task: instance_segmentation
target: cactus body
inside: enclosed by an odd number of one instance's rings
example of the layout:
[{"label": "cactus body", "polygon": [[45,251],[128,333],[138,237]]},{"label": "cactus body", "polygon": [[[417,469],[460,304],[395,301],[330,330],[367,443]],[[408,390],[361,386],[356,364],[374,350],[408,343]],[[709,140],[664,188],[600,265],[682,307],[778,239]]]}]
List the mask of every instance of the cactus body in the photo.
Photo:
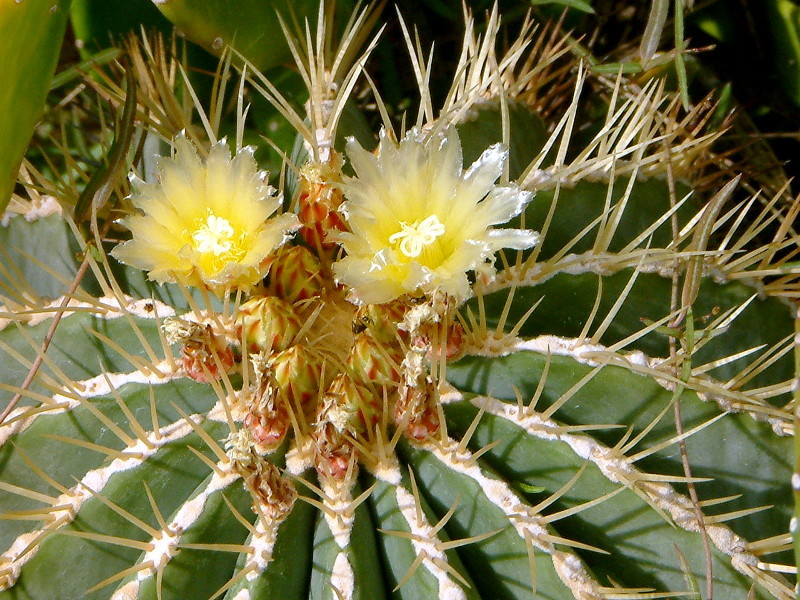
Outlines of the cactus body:
[{"label": "cactus body", "polygon": [[153,0],[157,8],[188,38],[214,54],[220,54],[229,44],[260,69],[267,69],[290,60],[291,56],[280,26],[279,15],[286,19],[294,17],[300,19],[316,17],[318,3],[307,0],[293,2],[250,0],[243,4],[234,5],[229,2],[184,0]]},{"label": "cactus body", "polygon": [[[695,189],[691,168],[701,160],[713,161],[703,137],[672,129],[656,85],[622,89],[637,101],[610,107],[607,130],[588,143],[571,138],[577,99],[564,108],[564,117],[538,116],[520,92],[510,105],[490,96],[497,78],[488,76],[480,99],[451,95],[457,104],[407,137],[384,135],[375,155],[351,142],[347,156],[356,175],[342,171],[327,125],[333,86],[309,115],[308,163],[299,173],[333,171],[313,184],[314,195],[335,200],[320,219],[297,219],[297,235],[258,262],[258,280],[222,289],[221,280],[182,279],[167,268],[153,284],[135,267],[113,264],[103,250],[73,241],[68,225],[56,214],[30,222],[14,217],[0,230],[14,265],[0,270],[0,398],[22,397],[0,428],[0,600],[224,598],[227,600],[375,598],[456,600],[671,598],[703,587],[710,567],[716,597],[737,600],[794,597],[788,525],[791,515],[794,250],[789,209],[761,208],[753,200],[717,210],[733,185]],[[437,192],[455,180],[457,202],[482,185],[488,192],[456,229],[458,206],[430,220],[413,215],[372,244],[386,243],[380,277],[341,257],[363,252],[358,219],[372,218],[378,229],[388,217],[362,192],[368,181],[377,195],[381,172],[395,174],[381,152],[429,175],[431,205]],[[158,204],[159,218],[188,240],[169,260],[204,264],[208,255],[230,256],[237,235],[235,212],[183,218]],[[461,272],[439,262],[482,217],[489,225],[471,235],[462,246],[475,253]],[[64,313],[30,386],[22,386],[57,312]],[[68,299],[57,298],[83,260],[91,263],[92,275]],[[180,181],[219,163],[194,157],[185,172],[166,166]],[[508,130],[512,182],[501,177],[505,155],[493,144]],[[777,219],[781,224],[767,244],[754,244],[755,232]],[[309,185],[298,185],[296,206],[308,208]],[[475,40],[465,45],[476,53],[459,74],[481,64]],[[124,258],[135,265],[136,230]],[[470,297],[458,298],[462,275]],[[425,286],[439,280],[446,295]]]}]

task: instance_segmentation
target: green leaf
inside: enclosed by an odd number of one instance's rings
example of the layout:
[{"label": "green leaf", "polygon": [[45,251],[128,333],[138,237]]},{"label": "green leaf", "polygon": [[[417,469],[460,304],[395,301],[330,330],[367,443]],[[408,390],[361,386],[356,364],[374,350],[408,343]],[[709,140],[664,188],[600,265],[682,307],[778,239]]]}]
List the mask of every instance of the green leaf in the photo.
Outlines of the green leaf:
[{"label": "green leaf", "polygon": [[456,504],[456,509],[444,529],[453,540],[496,532],[488,538],[462,546],[458,550],[458,555],[471,575],[480,598],[495,598],[499,600],[523,600],[528,599],[567,600],[573,597],[557,574],[549,557],[543,552],[535,552],[536,574],[536,586],[534,590],[527,546],[501,509],[490,502],[476,482],[448,468],[430,454],[403,442],[399,448],[412,467],[425,499],[440,518]]},{"label": "green leaf", "polygon": [[172,26],[157,9],[151,0],[73,0],[70,11],[71,23],[76,39],[76,44],[81,50],[84,57],[97,50],[108,47],[114,40],[118,41],[126,34],[139,32],[140,28],[147,30],[156,29],[167,35],[171,32]]},{"label": "green leaf", "polygon": [[764,0],[765,7],[776,49],[776,54],[774,63],[778,82],[784,91],[795,104],[800,104],[800,6],[790,0]]},{"label": "green leaf", "polygon": [[78,248],[71,233],[60,215],[53,215],[29,222],[22,215],[11,218],[5,226],[0,226],[0,293],[23,305],[25,301],[20,292],[24,290],[33,291],[33,295],[51,299],[57,298],[65,292],[77,271],[79,262],[77,255]]},{"label": "green leaf", "polygon": [[[573,274],[558,274],[535,286],[516,289],[506,323],[513,325],[535,304],[539,303],[518,334],[529,339],[543,334],[574,338],[580,335],[596,301],[598,285],[602,283],[602,293],[593,327],[589,331],[590,336],[616,303],[633,275],[633,270],[627,269],[612,275],[599,276],[593,273]],[[693,356],[695,366],[763,345],[768,347],[781,343],[792,327],[792,319],[785,304],[776,298],[755,298],[727,328],[717,330],[718,336],[712,339]],[[598,341],[606,345],[612,345],[644,329],[646,321],[656,321],[670,313],[670,279],[651,273],[640,273],[614,318]],[[702,283],[694,308],[698,328],[723,312],[740,306],[752,298],[756,290],[737,282],[722,285],[707,280]],[[792,356],[786,354],[750,381],[750,386],[770,385],[790,379],[793,375]],[[652,357],[668,357],[668,337],[660,333],[651,332],[631,342],[622,352],[640,350]],[[494,327],[507,300],[508,291],[504,290],[485,296],[483,301],[487,311],[487,325]],[[755,353],[714,369],[711,374],[723,381],[737,374],[760,354]],[[477,300],[467,305],[477,315]]]},{"label": "green leaf", "polygon": [[[412,571],[413,563],[420,555],[420,551],[409,538],[404,536],[412,530],[400,507],[411,496],[414,489],[407,474],[403,474],[399,485],[394,485],[384,481],[378,480],[369,499],[377,526],[381,532],[378,539],[385,576],[389,587],[393,589],[393,597],[399,600],[411,600],[443,597],[439,581],[424,564],[420,564]],[[458,578],[450,574],[445,576],[462,589],[467,600],[480,600],[480,592],[474,579],[474,571],[467,571],[458,553],[449,549],[445,554],[449,568],[458,574]],[[424,496],[414,494],[414,502],[418,502],[418,508],[429,525],[434,526],[449,507],[436,514]],[[436,536],[441,542],[446,542],[451,538],[446,531],[440,531]]]},{"label": "green leaf", "polygon": [[[331,585],[331,580],[338,555],[343,552],[353,570],[355,584],[353,598],[357,600],[380,600],[385,597],[385,586],[382,575],[382,571],[378,556],[375,527],[366,504],[362,503],[354,510],[354,520],[347,547],[343,550],[338,545],[323,514],[318,512],[315,532],[313,538],[313,567],[309,578],[310,588],[308,596],[309,600],[336,600],[337,596]],[[353,489],[353,496],[359,495],[362,491],[357,487]]]},{"label": "green leaf", "polygon": [[[605,212],[607,199],[611,207],[619,204],[625,196],[629,182],[629,178],[617,177],[612,186],[609,199],[609,183],[600,181],[581,181],[572,187],[562,187],[559,191],[555,213],[542,244],[540,260],[551,257],[561,251],[582,231]],[[650,226],[659,220],[670,208],[669,188],[666,181],[653,178],[637,181],[628,199],[609,248],[611,252],[620,251]],[[526,226],[536,230],[542,229],[554,198],[554,191],[542,190],[537,192],[525,212]],[[655,230],[651,243],[652,247],[666,247],[672,240],[671,227],[668,219]],[[577,254],[590,251],[594,246],[597,230],[596,226],[569,248],[569,252]],[[693,213],[691,199],[676,212],[680,223],[684,223]],[[690,187],[678,182],[675,193],[678,201],[690,192]]]},{"label": "green leaf", "polygon": [[[225,600],[235,600],[242,590],[246,590],[251,600],[301,600],[307,598],[312,566],[312,550],[315,520],[318,510],[308,502],[298,499],[290,513],[279,526],[277,536],[270,560],[263,571],[251,579],[247,576],[239,579],[226,593]],[[245,555],[240,555],[232,579],[245,567],[246,559]],[[298,485],[298,492],[302,495],[309,491],[302,485]],[[309,471],[304,477],[314,477]]]},{"label": "green leaf", "polygon": [[[600,504],[554,523],[561,536],[607,550],[609,554],[578,551],[602,584],[611,580],[629,587],[639,586],[679,592],[686,589],[682,564],[673,546],[678,546],[699,578],[704,581],[704,563],[702,543],[699,536],[668,524],[634,492],[625,490]],[[546,487],[550,494],[556,492],[570,480],[586,462],[565,443],[527,435],[513,423],[484,414],[470,444],[476,448],[498,440],[498,445],[485,454],[485,460],[503,476],[517,478]],[[585,503],[617,489],[618,485],[613,483],[590,463],[579,479],[549,510],[553,513]],[[732,567],[728,556],[714,549],[715,594],[730,600],[746,600],[750,583]],[[447,406],[446,413],[455,432],[463,431],[475,417],[477,410],[465,402]],[[540,584],[536,591],[544,595],[549,591],[542,582],[540,571]],[[550,592],[553,598],[568,598],[572,596]],[[503,556],[504,544],[494,551]],[[437,493],[443,493],[443,486],[435,488]],[[428,468],[435,468],[433,461],[428,461]]]},{"label": "green leaf", "polygon": [[[69,379],[80,381],[95,377],[104,372],[130,372],[137,369],[118,351],[122,349],[147,361],[147,352],[126,318],[104,319],[83,312],[63,318],[50,345],[49,356]],[[34,326],[9,326],[0,338],[6,346],[0,345],[0,381],[13,385],[20,385],[28,371],[28,366],[19,362],[14,355],[15,350],[32,361],[50,325],[50,320]],[[158,325],[155,320],[133,319],[141,334],[153,344],[158,344]],[[40,379],[30,389],[42,391],[49,381]],[[91,332],[95,332],[113,341],[118,345],[116,350]],[[0,399],[4,400],[12,394],[0,389]]]},{"label": "green leaf", "polygon": [[[386,533],[378,537],[379,547],[382,553],[388,587],[393,589],[404,580],[416,557],[417,553],[409,539]],[[384,531],[399,532],[411,531],[398,506],[394,486],[378,480],[371,499],[378,524]],[[434,576],[423,567],[418,567],[403,584],[400,597],[417,598],[438,598],[438,584]]]},{"label": "green leaf", "polygon": [[[508,163],[510,180],[518,178],[543,147],[547,137],[543,121],[525,105],[515,102],[508,102],[508,126],[511,132]],[[490,145],[503,142],[503,121],[502,110],[498,103],[481,106],[473,110],[457,128],[463,149],[463,159],[466,166],[478,159]]]},{"label": "green leaf", "polygon": [[[138,600],[181,600],[185,598],[200,598],[207,597],[220,588],[228,581],[237,559],[237,554],[229,551],[215,551],[210,549],[183,548],[166,564],[162,578],[162,588],[159,593],[156,577],[150,577],[140,585]],[[249,508],[253,498],[239,479],[227,487],[209,494],[197,519],[181,534],[180,544],[245,544],[248,530],[235,517],[222,497],[227,497],[233,507],[249,521],[255,520],[255,516]],[[203,492],[211,480],[210,475],[198,487],[195,493],[186,496],[184,504]]]},{"label": "green leaf", "polygon": [[[0,447],[0,481],[13,485],[22,486],[40,493],[53,494],[55,490],[44,480],[35,475],[25,459],[27,458],[60,484],[67,487],[72,486],[90,470],[101,466],[105,455],[85,447],[64,443],[63,438],[96,444],[114,450],[122,450],[126,444],[86,406],[78,406],[68,411],[38,416],[32,424]],[[156,414],[154,419],[163,427],[178,420],[180,416],[174,405],[188,414],[204,414],[215,404],[216,396],[207,387],[186,379],[157,386],[154,390]],[[150,402],[150,386],[139,384],[129,384],[117,390],[126,406],[145,429],[152,429],[153,418]],[[91,405],[111,421],[120,425],[124,431],[130,432],[125,414],[114,398],[103,396],[91,400]],[[13,540],[31,526],[24,521],[3,521],[0,530],[0,546],[7,549]],[[3,490],[0,494],[0,513],[31,508],[31,501]]]},{"label": "green leaf", "polygon": [[[701,499],[743,494],[743,498],[724,504],[720,512],[771,505],[773,509],[730,523],[731,528],[744,537],[753,540],[781,534],[792,513],[792,500],[789,488],[791,472],[792,438],[776,435],[770,424],[754,420],[749,414],[730,414],[686,440],[694,477],[712,477],[713,482],[696,484]],[[654,381],[619,367],[606,366],[578,390],[554,416],[561,422],[572,425],[621,425],[632,428],[632,437],[654,421],[673,395]],[[548,358],[537,353],[523,352],[496,359],[464,359],[448,367],[448,379],[461,390],[516,403],[516,388],[525,400],[533,398]],[[552,356],[537,410],[543,410],[556,401],[592,370],[590,366],[581,364],[569,357]],[[682,395],[683,424],[686,431],[720,414],[716,403],[701,401],[693,392]],[[639,468],[653,472],[681,476],[683,472],[676,446],[672,445],[637,463]],[[498,463],[492,465],[508,478],[536,485],[546,485],[540,479],[524,477],[523,473],[534,465],[529,457],[536,456],[536,464],[550,470],[551,464],[539,450],[529,449],[527,454],[520,448],[520,461],[527,460],[528,467],[508,470]],[[670,409],[633,453],[675,436],[674,415]],[[491,430],[491,439],[481,437],[475,444],[501,440],[502,448],[519,448],[506,429]],[[600,442],[612,447],[617,444],[624,430],[609,429],[593,433]],[[464,428],[471,422],[465,416],[458,428]],[[498,447],[496,457],[507,457]],[[663,553],[673,553],[670,546]],[[682,576],[677,565],[675,574]]]},{"label": "green leaf", "polygon": [[15,184],[20,163],[33,133],[33,129],[41,114],[44,102],[56,65],[67,20],[69,0],[27,0],[23,2],[4,0],[0,4],[0,62],[3,66],[2,84],[0,88],[0,164],[0,213],[6,208]]}]

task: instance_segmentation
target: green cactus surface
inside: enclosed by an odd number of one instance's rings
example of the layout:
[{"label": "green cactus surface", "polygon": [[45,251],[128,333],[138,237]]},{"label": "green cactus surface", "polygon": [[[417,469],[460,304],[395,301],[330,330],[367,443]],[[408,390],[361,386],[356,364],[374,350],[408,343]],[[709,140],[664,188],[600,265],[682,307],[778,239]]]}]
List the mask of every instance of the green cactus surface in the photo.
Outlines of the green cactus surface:
[{"label": "green cactus surface", "polygon": [[310,0],[289,2],[282,0],[248,0],[234,4],[225,1],[211,0],[153,0],[156,7],[188,38],[215,54],[220,54],[226,46],[232,45],[259,69],[266,69],[291,60],[291,55],[282,32],[279,16],[290,22],[295,19],[302,24],[303,19],[316,17],[317,8],[321,3]]},{"label": "green cactus surface", "polygon": [[[138,89],[130,178],[109,168],[88,217],[76,225],[71,215],[90,173],[77,163],[59,177],[32,169],[0,229],[0,550],[0,600],[154,599],[642,600],[659,598],[792,600],[797,580],[791,533],[796,360],[797,234],[792,225],[800,205],[785,189],[757,190],[730,156],[715,153],[726,132],[705,127],[712,107],[685,108],[661,80],[637,81],[592,74],[556,29],[525,24],[517,40],[501,51],[497,10],[480,30],[469,15],[450,94],[437,102],[428,91],[433,65],[403,22],[420,109],[395,122],[365,77],[372,45],[364,33],[370,9],[356,15],[336,42],[324,17],[309,40],[288,38],[308,95],[298,103],[249,65],[240,79],[224,53],[209,104],[189,94],[177,60],[157,40],[128,44],[129,85],[95,77],[92,88],[117,114],[135,85]],[[244,140],[267,146],[249,127],[246,104],[256,95],[269,102],[298,135],[288,172],[264,174]],[[180,27],[179,11],[202,3],[165,0],[158,7]],[[359,136],[349,129],[345,108],[359,114]],[[262,12],[246,25],[261,27]]]}]

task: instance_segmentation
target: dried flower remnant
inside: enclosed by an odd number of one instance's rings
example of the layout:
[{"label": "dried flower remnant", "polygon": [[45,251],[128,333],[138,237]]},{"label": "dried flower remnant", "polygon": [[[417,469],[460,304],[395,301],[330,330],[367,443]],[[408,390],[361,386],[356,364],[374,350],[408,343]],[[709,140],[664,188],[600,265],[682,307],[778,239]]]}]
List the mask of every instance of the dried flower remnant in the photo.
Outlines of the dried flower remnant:
[{"label": "dried flower remnant", "polygon": [[181,360],[185,374],[197,382],[206,383],[221,378],[223,373],[230,372],[236,359],[224,336],[214,331],[210,324],[172,317],[165,319],[162,327],[169,344],[181,344]]},{"label": "dried flower remnant", "polygon": [[191,142],[183,135],[176,138],[174,158],[162,157],[158,163],[158,182],[147,183],[133,176],[134,192],[131,197],[133,204],[142,213],[128,217],[121,222],[133,233],[133,238],[114,249],[111,253],[123,263],[148,271],[149,278],[161,282],[178,282],[191,286],[209,289],[219,294],[237,288],[247,290],[261,281],[270,266],[270,255],[300,226],[294,214],[277,214],[281,200],[265,182],[266,173],[258,171],[252,148],[243,148],[232,157],[224,139],[213,145],[206,160],[202,160]]},{"label": "dried flower remnant", "polygon": [[406,294],[442,292],[460,303],[471,294],[467,273],[474,270],[486,278],[492,277],[494,253],[502,248],[527,249],[536,243],[539,235],[529,230],[492,228],[518,215],[532,196],[515,185],[495,185],[509,154],[499,144],[490,147],[464,172],[460,141],[455,130],[451,128],[443,133],[432,134],[413,129],[397,144],[384,131],[376,154],[368,152],[351,138],[346,149],[357,177],[346,178],[342,185],[346,200],[341,208],[350,231],[335,236],[346,252],[346,256],[334,264],[334,273],[340,282],[352,288],[352,299],[360,304],[385,303]]},{"label": "dried flower remnant", "polygon": [[253,510],[260,513],[269,518],[280,521],[288,515],[297,498],[297,492],[291,481],[281,475],[277,467],[260,455],[253,452],[251,433],[245,428],[229,435],[224,442],[227,454],[231,460],[234,469],[243,479],[254,500]]}]

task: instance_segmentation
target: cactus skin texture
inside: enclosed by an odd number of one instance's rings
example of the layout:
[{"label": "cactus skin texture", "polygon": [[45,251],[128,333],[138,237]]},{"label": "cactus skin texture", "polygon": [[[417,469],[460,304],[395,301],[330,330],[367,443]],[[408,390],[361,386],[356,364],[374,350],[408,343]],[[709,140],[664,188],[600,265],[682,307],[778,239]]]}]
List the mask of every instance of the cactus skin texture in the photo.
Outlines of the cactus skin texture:
[{"label": "cactus skin texture", "polygon": [[[21,396],[0,426],[0,600],[101,599],[523,599],[582,600],[705,597],[711,571],[715,599],[793,599],[795,574],[790,548],[796,276],[793,219],[798,205],[781,192],[750,197],[711,152],[719,134],[694,126],[706,116],[699,107],[686,116],[658,81],[637,88],[621,80],[612,91],[562,54],[561,42],[524,45],[528,29],[503,57],[495,56],[498,16],[493,14],[481,39],[468,19],[464,56],[446,106],[434,114],[424,83],[427,57],[411,50],[421,84],[420,130],[460,136],[465,168],[507,133],[509,175],[496,184],[531,200],[510,226],[540,233],[535,247],[498,252],[495,268],[470,271],[471,297],[461,304],[433,292],[403,294],[381,305],[352,303],[358,292],[332,280],[354,205],[352,172],[341,168],[358,150],[336,151],[336,120],[359,70],[347,65],[309,81],[309,114],[293,113],[258,74],[252,87],[283,107],[306,147],[295,185],[284,190],[299,215],[296,235],[258,266],[268,273],[263,283],[236,295],[148,281],[144,272],[115,262],[95,240],[76,242],[68,221],[57,211],[44,217],[45,198],[14,199],[17,212],[0,230],[7,258],[0,266],[0,407]],[[451,230],[416,219],[395,235],[410,258]],[[234,225],[208,213],[192,236],[199,248],[226,248]],[[579,106],[594,94],[608,110],[586,139]],[[58,313],[62,315],[30,385],[22,386]],[[205,154],[215,141],[190,128],[185,134]],[[116,183],[121,209],[129,213],[127,179]],[[66,297],[73,278],[87,264],[91,273]],[[323,57],[312,52],[300,69],[320,65]]]},{"label": "cactus skin texture", "polygon": [[301,20],[315,16],[320,3],[312,0],[304,0],[289,2],[282,0],[247,0],[235,3],[217,0],[153,0],[156,7],[188,38],[214,54],[220,54],[227,45],[232,45],[259,69],[267,69],[291,60],[291,55],[282,33],[278,15],[288,19],[291,15]]}]

